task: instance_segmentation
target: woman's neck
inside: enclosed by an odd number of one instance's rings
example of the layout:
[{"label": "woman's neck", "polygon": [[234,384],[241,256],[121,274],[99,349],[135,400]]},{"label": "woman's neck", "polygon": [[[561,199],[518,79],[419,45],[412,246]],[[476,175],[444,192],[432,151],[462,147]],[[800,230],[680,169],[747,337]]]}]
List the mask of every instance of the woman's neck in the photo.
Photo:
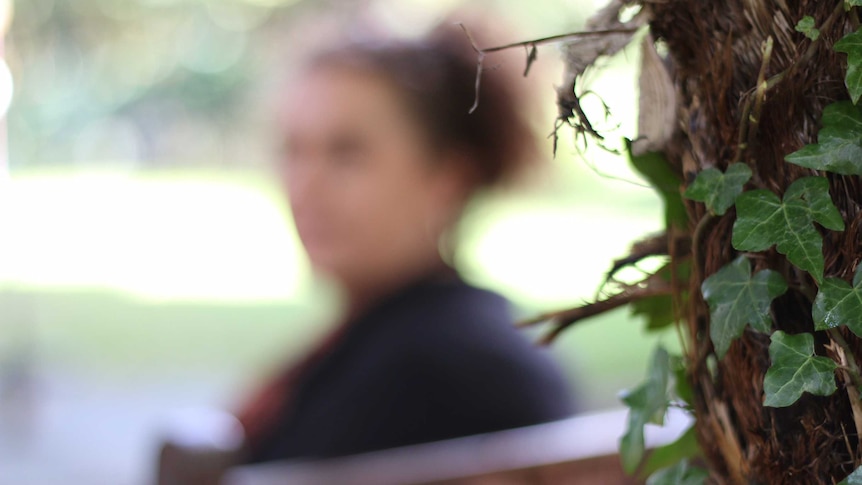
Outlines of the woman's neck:
[{"label": "woman's neck", "polygon": [[346,317],[348,321],[354,319],[385,298],[419,281],[432,278],[437,275],[446,274],[453,270],[436,254],[434,258],[430,258],[421,264],[416,265],[408,270],[403,270],[395,274],[386,275],[382,274],[371,275],[367,278],[350,282],[345,282],[344,287],[347,304],[347,313]]}]

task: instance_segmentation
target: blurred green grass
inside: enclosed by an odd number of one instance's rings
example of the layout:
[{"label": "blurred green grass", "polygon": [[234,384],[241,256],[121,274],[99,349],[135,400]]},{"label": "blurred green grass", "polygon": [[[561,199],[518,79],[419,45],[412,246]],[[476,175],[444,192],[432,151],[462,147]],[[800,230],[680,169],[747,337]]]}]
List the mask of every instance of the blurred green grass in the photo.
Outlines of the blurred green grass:
[{"label": "blurred green grass", "polygon": [[[279,302],[246,304],[231,304],[215,302],[147,302],[112,291],[54,291],[6,292],[1,299],[6,311],[6,341],[31,342],[33,354],[39,367],[96,376],[103,380],[144,379],[148,381],[187,379],[216,375],[245,387],[283,361],[295,359],[329,327],[326,308]],[[617,392],[633,385],[643,376],[644,361],[658,340],[675,349],[675,336],[667,332],[647,335],[642,329],[644,323],[629,316],[624,308],[583,322],[563,333],[551,346],[552,352],[562,364],[585,409],[596,409],[615,405]],[[17,321],[8,315],[22,316],[28,313],[32,316]]]}]

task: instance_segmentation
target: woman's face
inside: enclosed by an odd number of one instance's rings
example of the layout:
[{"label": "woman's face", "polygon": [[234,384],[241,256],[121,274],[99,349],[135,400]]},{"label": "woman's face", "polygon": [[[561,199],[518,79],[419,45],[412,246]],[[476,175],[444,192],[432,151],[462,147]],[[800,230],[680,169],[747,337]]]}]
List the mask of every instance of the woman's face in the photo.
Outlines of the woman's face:
[{"label": "woman's face", "polygon": [[466,179],[456,165],[431,149],[426,134],[411,116],[398,93],[383,77],[369,70],[344,67],[317,67],[308,73],[290,90],[285,121],[287,151],[282,166],[282,176],[299,236],[314,266],[349,286],[395,284],[439,262],[438,241],[442,233],[457,217],[466,193]]}]

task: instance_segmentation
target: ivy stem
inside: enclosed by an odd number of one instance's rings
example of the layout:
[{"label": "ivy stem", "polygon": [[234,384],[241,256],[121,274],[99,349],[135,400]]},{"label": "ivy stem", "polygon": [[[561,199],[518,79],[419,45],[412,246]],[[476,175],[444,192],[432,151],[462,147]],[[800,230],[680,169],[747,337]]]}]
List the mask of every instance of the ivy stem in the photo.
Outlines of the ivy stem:
[{"label": "ivy stem", "polygon": [[842,360],[846,362],[840,363],[842,368],[846,369],[854,385],[859,388],[862,388],[862,376],[858,365],[846,340],[837,328],[831,328],[828,331],[830,337],[839,347],[843,353]]},{"label": "ivy stem", "polygon": [[840,368],[843,372],[844,379],[848,396],[853,414],[857,434],[858,446],[862,449],[862,401],[860,397],[859,389],[862,388],[862,377],[860,377],[859,367],[849,345],[841,333],[837,328],[832,328],[828,330],[829,337],[837,346],[837,352],[840,362]]},{"label": "ivy stem", "polygon": [[[764,80],[766,69],[771,57],[771,38],[762,46],[763,60],[757,83],[752,90],[743,95],[746,99],[742,107],[742,115],[739,121],[737,147],[732,163],[741,161],[743,153],[752,141],[757,132],[757,125],[759,121],[760,111],[767,92],[798,70],[800,65],[811,60],[816,53],[823,36],[816,40],[812,40],[806,51],[788,67],[780,72]],[[840,0],[831,14],[818,28],[822,31],[829,29],[832,25],[844,12],[844,0]],[[757,113],[752,120],[752,102],[762,105],[756,108]],[[749,126],[750,122],[756,126]]]},{"label": "ivy stem", "polygon": [[[736,163],[741,161],[743,153],[754,141],[758,131],[761,112],[766,97],[766,93],[769,88],[766,78],[767,70],[770,63],[774,44],[773,38],[770,35],[765,42],[761,45],[762,60],[756,84],[756,89],[752,105],[752,98],[749,97],[744,104],[738,128],[737,141],[737,150],[731,164]],[[755,177],[759,178],[756,171],[754,171]]]},{"label": "ivy stem", "polygon": [[[688,342],[683,332],[683,318],[682,314],[686,305],[683,295],[684,293],[678,272],[679,261],[671,258],[670,264],[671,272],[671,286],[672,290],[671,301],[672,313],[674,320],[674,325],[683,355],[689,357],[689,347]],[[669,224],[667,232],[667,239],[668,255],[678,255],[677,248],[678,233],[680,230],[673,224]],[[697,337],[690,334],[692,341]]]},{"label": "ivy stem", "polygon": [[[760,70],[758,76],[753,108],[749,114],[748,123],[748,127],[747,142],[743,142],[747,148],[756,141],[763,105],[766,97],[767,85],[765,80],[768,68],[771,61],[774,41],[770,35],[761,47],[763,57]],[[739,136],[743,136],[741,132]]]},{"label": "ivy stem", "polygon": [[852,31],[857,31],[860,25],[860,21],[858,13],[856,9],[850,9],[849,14],[851,26]]},{"label": "ivy stem", "polygon": [[[818,39],[811,42],[808,48],[797,61],[793,63],[786,69],[778,73],[767,80],[767,89],[770,89],[782,81],[788,76],[794,73],[798,69],[800,65],[812,59],[817,52],[818,44],[823,38],[822,34]],[[837,19],[845,12],[844,7],[844,0],[840,0],[831,14],[818,28],[822,32],[828,30]]]},{"label": "ivy stem", "polygon": [[703,273],[705,263],[702,259],[701,244],[706,233],[713,223],[717,222],[718,217],[711,213],[707,213],[699,220],[693,232],[692,238],[691,249],[695,268],[699,275]]},{"label": "ivy stem", "polygon": [[[788,283],[788,288],[795,291],[806,298],[808,302],[813,304],[816,296],[816,291],[812,286],[802,283],[796,284]],[[792,281],[790,273],[785,273],[784,277],[787,282]]]}]

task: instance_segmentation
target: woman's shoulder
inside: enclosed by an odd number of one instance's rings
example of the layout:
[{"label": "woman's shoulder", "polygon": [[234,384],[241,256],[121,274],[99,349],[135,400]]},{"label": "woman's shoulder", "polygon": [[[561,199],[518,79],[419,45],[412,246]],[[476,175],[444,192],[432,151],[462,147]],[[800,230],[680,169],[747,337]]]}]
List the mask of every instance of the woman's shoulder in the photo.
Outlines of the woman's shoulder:
[{"label": "woman's shoulder", "polygon": [[408,357],[415,361],[437,356],[439,347],[448,347],[450,352],[472,346],[471,342],[479,342],[491,336],[514,332],[513,321],[508,301],[497,293],[468,284],[459,277],[446,277],[425,279],[405,288],[383,301],[357,321],[350,325],[347,340],[367,348],[372,346],[389,359]]},{"label": "woman's shoulder", "polygon": [[425,282],[412,290],[401,306],[398,317],[398,326],[412,334],[424,338],[451,338],[453,332],[465,336],[472,336],[474,332],[495,331],[512,328],[513,320],[509,302],[503,297],[495,292],[474,286],[457,277],[443,280]]},{"label": "woman's shoulder", "polygon": [[[488,424],[488,430],[531,424],[567,416],[573,409],[570,390],[561,370],[551,357],[548,350],[535,344],[515,327],[508,302],[500,295],[462,282],[436,287],[427,299],[415,307],[416,315],[403,329],[401,350],[416,377],[438,391],[434,399],[442,400],[442,407],[450,407],[455,415],[463,414],[471,420],[482,419],[492,421],[497,424]],[[471,402],[470,409],[462,407],[460,402]]]},{"label": "woman's shoulder", "polygon": [[369,345],[378,348],[383,348],[389,359],[398,359],[409,363],[414,369],[434,373],[463,372],[467,368],[473,375],[489,368],[518,368],[520,374],[555,372],[556,366],[548,357],[546,350],[541,349],[523,335],[516,327],[509,302],[497,293],[472,285],[459,278],[443,278],[424,281],[393,297],[366,322],[368,332],[361,332]]},{"label": "woman's shoulder", "polygon": [[446,417],[443,421],[461,423],[465,430],[475,433],[542,422],[567,416],[571,411],[571,395],[560,369],[547,352],[530,341],[514,325],[509,303],[499,294],[469,284],[459,279],[425,282],[391,303],[375,340],[378,357],[388,362],[387,369],[422,387],[431,401],[427,404]]},{"label": "woman's shoulder", "polygon": [[529,369],[531,361],[538,360],[545,364],[544,352],[526,338],[515,326],[510,304],[505,298],[495,292],[477,287],[457,278],[427,285],[414,295],[397,320],[397,333],[404,349],[415,357],[414,361],[435,367],[470,364],[481,368],[483,363],[495,364],[506,361]]}]

